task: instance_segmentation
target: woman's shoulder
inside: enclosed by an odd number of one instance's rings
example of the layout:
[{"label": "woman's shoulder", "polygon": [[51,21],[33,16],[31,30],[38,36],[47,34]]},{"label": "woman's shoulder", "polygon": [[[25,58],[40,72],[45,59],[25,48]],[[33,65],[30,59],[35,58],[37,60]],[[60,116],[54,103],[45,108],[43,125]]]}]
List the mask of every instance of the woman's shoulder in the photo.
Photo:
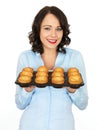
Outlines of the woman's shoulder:
[{"label": "woman's shoulder", "polygon": [[70,48],[66,48],[66,53],[69,54],[77,54],[75,55],[79,54],[78,55],[80,54],[81,56],[81,52],[75,49]]},{"label": "woman's shoulder", "polygon": [[25,50],[21,52],[20,55],[32,53],[34,52],[31,50]]},{"label": "woman's shoulder", "polygon": [[21,52],[20,55],[20,56],[33,55],[35,53],[31,50],[25,50]]}]

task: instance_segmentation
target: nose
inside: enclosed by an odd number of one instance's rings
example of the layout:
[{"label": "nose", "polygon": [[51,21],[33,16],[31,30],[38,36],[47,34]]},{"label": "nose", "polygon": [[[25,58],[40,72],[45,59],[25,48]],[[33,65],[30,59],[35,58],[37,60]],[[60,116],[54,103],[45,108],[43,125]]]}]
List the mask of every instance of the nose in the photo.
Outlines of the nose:
[{"label": "nose", "polygon": [[56,32],[56,30],[54,28],[51,32],[51,36],[54,37],[57,35]]}]

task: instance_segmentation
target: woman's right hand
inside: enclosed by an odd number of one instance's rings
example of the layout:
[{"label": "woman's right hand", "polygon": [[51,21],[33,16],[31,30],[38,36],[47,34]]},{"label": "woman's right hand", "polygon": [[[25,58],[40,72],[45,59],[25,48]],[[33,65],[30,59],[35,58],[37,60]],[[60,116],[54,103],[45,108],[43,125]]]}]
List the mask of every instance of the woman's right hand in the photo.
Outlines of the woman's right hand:
[{"label": "woman's right hand", "polygon": [[30,92],[36,87],[34,86],[31,86],[23,88],[28,92]]}]

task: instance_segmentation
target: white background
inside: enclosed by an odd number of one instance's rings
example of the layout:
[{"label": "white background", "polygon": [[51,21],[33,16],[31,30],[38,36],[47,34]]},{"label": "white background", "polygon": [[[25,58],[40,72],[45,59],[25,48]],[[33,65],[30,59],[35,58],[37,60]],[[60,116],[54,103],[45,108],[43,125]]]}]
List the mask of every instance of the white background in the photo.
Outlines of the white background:
[{"label": "white background", "polygon": [[98,96],[98,62],[97,64],[98,57],[97,59],[98,53],[97,49],[98,39],[98,17],[97,0],[2,0],[2,3],[0,0],[0,130],[18,130],[19,121],[22,113],[24,111],[22,111],[17,108],[16,109],[15,100],[15,84],[14,84],[16,77],[16,71],[17,61],[19,54],[23,51],[27,49],[30,49],[31,45],[30,47],[28,39],[28,34],[31,30],[31,25],[34,17],[39,10],[40,9],[45,5],[53,5],[57,6],[62,9],[68,18],[69,23],[71,26],[70,25],[71,32],[70,36],[72,40],[70,47],[79,50],[83,55],[86,67],[87,75],[88,86],[89,102],[87,109],[82,111],[73,106],[73,111],[76,123],[76,130],[98,130],[98,100],[97,102]]}]

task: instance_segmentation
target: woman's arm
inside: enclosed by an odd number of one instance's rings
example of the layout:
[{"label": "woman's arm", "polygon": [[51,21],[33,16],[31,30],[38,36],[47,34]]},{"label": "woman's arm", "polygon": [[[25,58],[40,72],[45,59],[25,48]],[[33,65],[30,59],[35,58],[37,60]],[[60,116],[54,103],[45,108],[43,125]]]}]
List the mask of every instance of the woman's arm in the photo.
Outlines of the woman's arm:
[{"label": "woman's arm", "polygon": [[19,109],[25,109],[30,103],[32,96],[34,92],[34,88],[31,92],[28,92],[24,89],[26,88],[21,88],[20,86],[16,86],[16,90],[15,99],[16,104]]},{"label": "woman's arm", "polygon": [[75,68],[76,66],[79,70],[82,76],[84,82],[84,86],[79,87],[81,88],[75,89],[67,88],[68,92],[69,95],[73,103],[80,109],[85,109],[87,107],[88,103],[88,96],[87,87],[86,74],[85,67],[82,55],[81,54],[80,52],[74,59],[75,64]]},{"label": "woman's arm", "polygon": [[[32,98],[32,96],[34,93],[35,88],[34,90],[35,87],[33,86],[23,88],[17,85],[16,88],[15,100],[16,104],[19,109],[24,109],[29,105]],[[27,56],[23,53],[22,53],[19,58],[18,61],[16,75],[17,78],[19,74],[21,72],[24,67],[28,66],[28,60]]]}]

